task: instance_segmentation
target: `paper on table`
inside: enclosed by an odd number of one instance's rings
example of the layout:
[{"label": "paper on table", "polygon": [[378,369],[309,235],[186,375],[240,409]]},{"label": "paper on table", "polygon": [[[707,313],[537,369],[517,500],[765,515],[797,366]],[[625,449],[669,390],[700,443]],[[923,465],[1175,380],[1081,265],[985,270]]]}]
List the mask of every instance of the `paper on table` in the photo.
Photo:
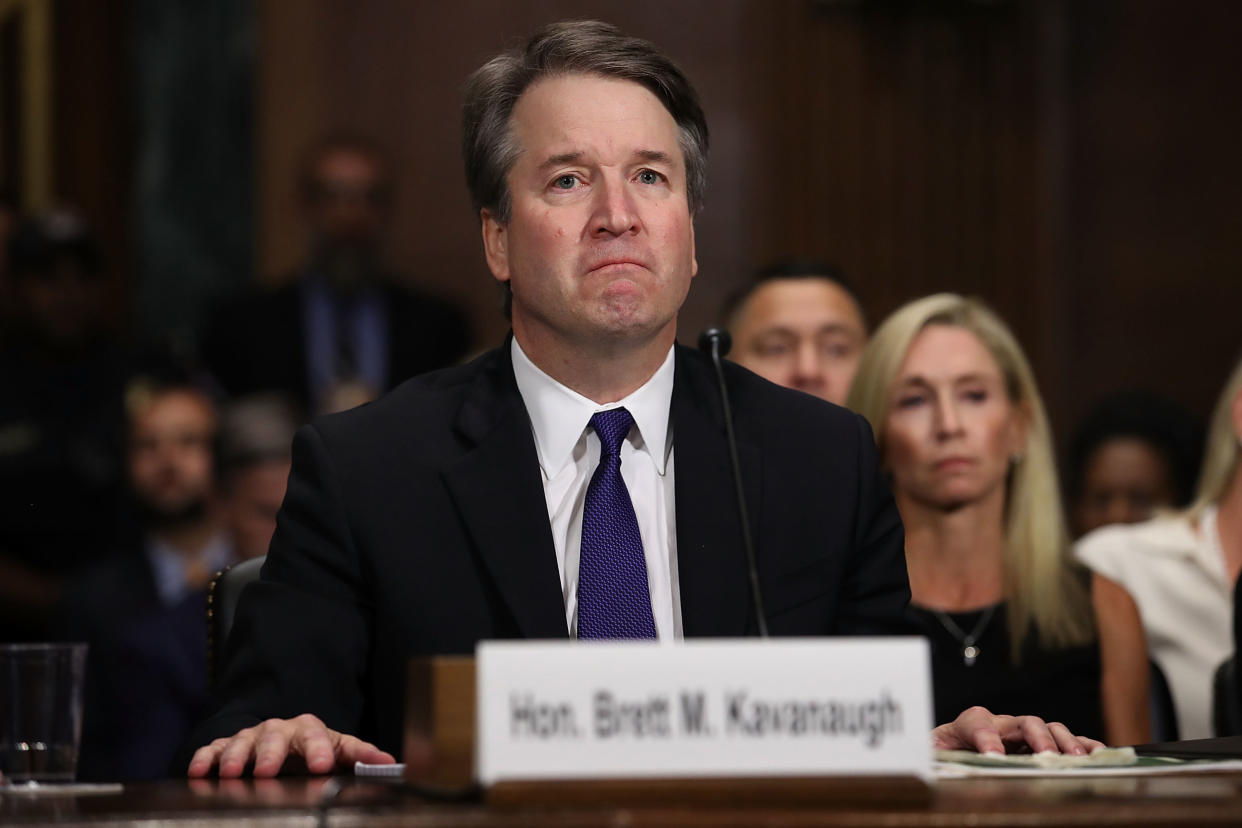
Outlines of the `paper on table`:
[{"label": "paper on table", "polygon": [[386,778],[397,777],[403,777],[406,766],[402,763],[392,764],[368,764],[359,761],[355,763],[354,771],[356,776],[365,777],[382,777]]},{"label": "paper on table", "polygon": [[979,767],[1058,769],[1069,768],[1132,766],[1137,763],[1137,755],[1132,747],[1100,748],[1087,755],[1074,755],[1048,751],[1030,754],[996,754],[957,750],[936,750],[935,759],[940,762],[950,762]]},{"label": "paper on table", "polygon": [[119,783],[75,783],[71,782],[41,783],[33,781],[28,782],[8,783],[0,784],[0,796],[11,795],[50,797],[54,796],[115,794],[123,792],[123,785]]},{"label": "paper on table", "polygon": [[1132,748],[1103,748],[1088,756],[1076,757],[1053,753],[1017,755],[978,754],[965,751],[936,751],[933,773],[937,779],[946,779],[985,776],[1002,777],[1076,776],[1089,777],[1234,772],[1242,771],[1242,760],[1185,760],[1169,757],[1147,756],[1138,757]]}]

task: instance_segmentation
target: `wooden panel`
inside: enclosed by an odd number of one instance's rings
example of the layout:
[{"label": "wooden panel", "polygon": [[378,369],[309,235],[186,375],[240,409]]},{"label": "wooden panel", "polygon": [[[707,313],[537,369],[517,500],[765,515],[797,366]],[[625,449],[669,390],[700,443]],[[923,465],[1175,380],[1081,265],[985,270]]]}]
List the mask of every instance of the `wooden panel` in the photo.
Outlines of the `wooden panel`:
[{"label": "wooden panel", "polygon": [[262,0],[259,99],[259,271],[271,277],[292,266],[304,243],[291,194],[298,153],[318,132],[345,124],[372,132],[393,147],[401,163],[392,250],[396,264],[468,305],[482,346],[496,342],[504,329],[465,194],[457,141],[461,82],[483,59],[545,21],[595,15],[655,41],[678,59],[701,91],[714,135],[707,206],[696,225],[700,273],[681,318],[683,341],[714,320],[722,298],[756,267],[777,257],[808,256],[836,260],[853,276],[873,320],[915,296],[946,289],[981,295],[1012,323],[1030,353],[1059,431],[1066,432],[1097,391],[1142,382],[1205,412],[1240,342],[1232,312],[1242,306],[1239,166],[1234,156],[1242,134],[1233,48],[1242,37],[1242,4],[1107,0],[1084,4],[1060,0],[855,2],[704,0],[570,3],[566,0],[418,4],[396,1]]},{"label": "wooden panel", "polygon": [[[747,62],[737,60],[735,48],[744,39],[740,24],[741,3],[585,2],[523,0],[501,4],[479,0],[445,4],[419,4],[396,0],[376,0],[363,4],[341,1],[264,0],[260,5],[259,152],[259,273],[276,279],[300,258],[304,242],[292,185],[302,149],[323,131],[349,126],[377,136],[398,155],[397,196],[390,259],[401,270],[457,299],[471,311],[481,346],[497,343],[508,325],[498,312],[497,290],[483,260],[477,222],[470,209],[459,150],[461,87],[467,75],[504,45],[525,36],[543,22],[572,17],[596,17],[614,22],[635,35],[652,38],[675,55],[697,84],[711,114],[715,143],[713,162],[717,169],[740,168],[745,136],[737,118],[730,117],[729,100]],[[741,213],[740,194],[726,179],[712,182],[710,209],[700,220],[699,230],[710,242],[700,246],[701,285],[739,259],[744,237],[734,223]]]},{"label": "wooden panel", "polygon": [[1141,1],[1076,4],[1069,20],[1068,75],[1071,81],[1067,181],[1067,301],[1057,329],[1067,342],[1066,361],[1060,366],[1070,420],[1096,395],[1115,388],[1140,385],[1168,394],[1205,416],[1242,351],[1242,169],[1237,152],[1242,143],[1242,78],[1234,54],[1242,33],[1242,5],[1234,3]]},{"label": "wooden panel", "polygon": [[54,204],[76,207],[96,233],[108,282],[108,313],[118,327],[126,324],[130,289],[130,194],[129,109],[124,4],[119,0],[56,0],[53,9],[53,124]]}]

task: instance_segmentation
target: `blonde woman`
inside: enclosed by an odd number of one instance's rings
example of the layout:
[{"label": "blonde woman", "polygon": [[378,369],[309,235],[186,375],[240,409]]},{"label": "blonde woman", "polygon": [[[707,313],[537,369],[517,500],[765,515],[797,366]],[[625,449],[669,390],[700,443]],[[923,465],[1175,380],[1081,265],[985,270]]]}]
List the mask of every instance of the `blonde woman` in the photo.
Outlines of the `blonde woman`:
[{"label": "blonde woman", "polygon": [[1030,367],[1013,335],[996,315],[978,301],[941,293],[903,306],[880,326],[864,352],[847,404],[870,420],[906,530],[906,554],[912,593],[910,616],[932,642],[936,721],[949,721],[963,708],[978,704],[998,712],[1022,711],[1065,724],[1076,733],[1103,734],[1111,745],[1149,742],[1145,646],[1135,604],[1117,584],[1088,574],[1070,560],[1047,419]]},{"label": "blonde woman", "polygon": [[1075,553],[1090,569],[1123,585],[1138,603],[1151,656],[1167,677],[1181,739],[1212,737],[1212,679],[1218,665],[1233,652],[1232,627],[1234,586],[1242,565],[1242,469],[1239,464],[1239,442],[1242,438],[1242,361],[1238,362],[1213,413],[1195,501],[1187,511],[1162,515],[1142,524],[1101,528],[1080,540]]}]

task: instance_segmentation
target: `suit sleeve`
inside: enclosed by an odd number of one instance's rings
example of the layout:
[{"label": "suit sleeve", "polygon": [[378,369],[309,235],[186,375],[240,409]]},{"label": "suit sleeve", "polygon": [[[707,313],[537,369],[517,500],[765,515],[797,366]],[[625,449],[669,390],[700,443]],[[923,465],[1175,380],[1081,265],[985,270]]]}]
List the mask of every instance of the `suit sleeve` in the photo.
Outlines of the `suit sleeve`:
[{"label": "suit sleeve", "polygon": [[334,464],[321,434],[313,424],[300,429],[293,443],[293,463],[286,496],[277,520],[277,528],[259,580],[245,588],[238,606],[234,626],[226,644],[226,664],[213,695],[214,713],[196,729],[183,753],[186,761],[195,748],[269,718],[287,718],[309,712],[318,716],[332,729],[368,738],[363,731],[367,671],[371,642],[371,597],[349,527],[348,511]]},{"label": "suit sleeve", "polygon": [[851,546],[852,559],[846,569],[834,634],[842,635],[885,635],[910,634],[913,630],[906,619],[906,608],[911,600],[904,548],[904,529],[889,487],[880,469],[875,443],[870,427],[864,418],[857,416],[856,423],[858,431],[856,468],[858,505]]}]

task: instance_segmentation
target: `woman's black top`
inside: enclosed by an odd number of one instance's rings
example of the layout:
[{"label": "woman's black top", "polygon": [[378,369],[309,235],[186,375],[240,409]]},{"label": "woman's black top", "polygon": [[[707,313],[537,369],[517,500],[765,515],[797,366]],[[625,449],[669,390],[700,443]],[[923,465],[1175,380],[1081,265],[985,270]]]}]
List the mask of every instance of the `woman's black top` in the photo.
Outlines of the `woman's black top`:
[{"label": "woman's black top", "polygon": [[1036,715],[1049,722],[1060,721],[1075,734],[1105,740],[1100,694],[1101,665],[1098,643],[1055,650],[1041,649],[1033,632],[1025,637],[1023,658],[1016,665],[1011,658],[1005,603],[996,605],[991,618],[977,636],[975,662],[967,667],[961,636],[953,633],[971,633],[981,621],[986,609],[960,613],[945,613],[959,630],[953,631],[928,609],[911,604],[907,612],[918,631],[927,637],[931,643],[935,724],[953,721],[963,710],[978,704],[997,714]]}]

